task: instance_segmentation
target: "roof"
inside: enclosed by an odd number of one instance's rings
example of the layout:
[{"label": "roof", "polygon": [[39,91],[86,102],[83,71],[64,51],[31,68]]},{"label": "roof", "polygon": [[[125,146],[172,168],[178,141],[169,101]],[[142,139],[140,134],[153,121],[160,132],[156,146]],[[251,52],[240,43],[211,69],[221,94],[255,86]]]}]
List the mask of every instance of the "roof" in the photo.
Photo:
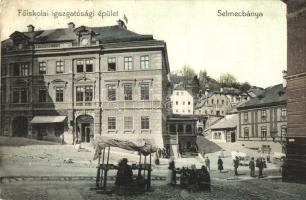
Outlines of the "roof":
[{"label": "roof", "polygon": [[210,129],[223,129],[236,128],[238,123],[238,114],[230,114],[232,115],[227,115],[222,119],[215,124],[210,127]]},{"label": "roof", "polygon": [[[123,42],[134,41],[149,40],[153,40],[153,35],[144,35],[133,32],[122,27],[118,25],[114,26],[96,27],[86,27],[85,26],[86,30],[92,31],[92,36],[94,40],[104,43]],[[29,32],[20,32],[16,31],[12,34],[20,34],[30,38],[32,42],[37,43],[59,42],[62,41],[75,41],[79,38],[75,32],[76,29],[66,28],[59,28],[57,29],[44,30]],[[12,41],[11,39],[7,39],[2,42],[4,46],[9,46]]]},{"label": "roof", "polygon": [[281,105],[286,104],[287,100],[286,90],[281,83],[277,85],[269,87],[262,91],[263,92],[256,97],[255,97],[245,102],[236,108],[239,109],[237,110],[252,108],[263,107],[277,105]]},{"label": "roof", "polygon": [[66,118],[66,116],[34,116],[34,117],[31,121],[32,124],[40,124],[55,123],[63,122]]},{"label": "roof", "polygon": [[195,109],[200,108],[204,106],[205,102],[207,102],[210,97],[216,94],[223,94],[219,92],[209,92],[208,94],[204,94],[200,97],[196,103],[195,108]]}]

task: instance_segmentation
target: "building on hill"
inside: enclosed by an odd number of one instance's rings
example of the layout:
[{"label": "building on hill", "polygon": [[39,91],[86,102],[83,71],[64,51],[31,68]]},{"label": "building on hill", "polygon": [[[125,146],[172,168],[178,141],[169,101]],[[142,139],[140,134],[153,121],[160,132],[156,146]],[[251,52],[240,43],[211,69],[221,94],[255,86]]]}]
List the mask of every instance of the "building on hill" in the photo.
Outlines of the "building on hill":
[{"label": "building on hill", "polygon": [[261,150],[265,152],[283,152],[282,146],[285,140],[287,133],[287,113],[286,109],[287,99],[286,91],[282,84],[281,84],[266,88],[260,95],[256,97],[249,100],[237,107],[238,113],[238,131],[237,140],[244,145],[249,148]]},{"label": "building on hill", "polygon": [[167,98],[169,98],[168,90],[169,82],[167,75],[170,71],[168,61],[166,42],[154,39],[152,35],[142,35],[128,30],[123,21],[118,19],[118,25],[101,27],[91,27],[83,26],[75,27],[74,23],[69,23],[67,28],[60,28],[49,30],[37,30],[30,24],[27,32],[16,31],[10,35],[9,39],[2,41],[1,72],[2,89],[1,93],[2,103],[2,126],[1,134],[9,136],[20,136],[40,139],[57,140],[63,135],[66,142],[91,142],[96,135],[126,139],[151,140],[158,146],[163,147],[163,134],[166,134],[166,127],[167,111],[165,107]]},{"label": "building on hill", "polygon": [[225,87],[223,88],[221,88],[220,91],[221,92],[227,96],[230,100],[232,106],[234,107],[238,104],[245,101],[249,100],[252,97],[247,93],[241,92],[239,89],[231,87],[232,88]]},{"label": "building on hill", "polygon": [[179,87],[174,88],[171,97],[172,108],[172,112],[173,114],[186,115],[193,115],[194,111],[194,99],[191,93],[183,88],[179,86]]}]

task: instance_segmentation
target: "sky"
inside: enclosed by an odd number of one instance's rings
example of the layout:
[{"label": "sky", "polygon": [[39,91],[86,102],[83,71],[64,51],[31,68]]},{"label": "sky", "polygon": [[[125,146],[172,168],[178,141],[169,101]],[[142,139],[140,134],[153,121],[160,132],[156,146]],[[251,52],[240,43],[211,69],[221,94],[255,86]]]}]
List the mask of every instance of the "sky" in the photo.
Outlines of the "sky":
[{"label": "sky", "polygon": [[[197,0],[192,1],[186,0],[171,1],[155,0],[117,0],[113,1],[107,0],[30,0],[1,0],[1,40],[8,38],[13,31],[27,31],[26,25],[32,24],[38,29],[50,29],[67,27],[67,23],[73,21],[77,27],[81,25],[90,26],[102,26],[115,25],[117,20],[125,15],[128,20],[127,26],[129,30],[142,34],[152,34],[155,39],[164,40],[167,44],[168,57],[171,71],[177,71],[185,65],[191,66],[195,71],[206,70],[208,75],[216,79],[223,73],[231,73],[241,82],[247,81],[253,85],[264,87],[268,87],[282,82],[282,70],[286,70],[287,57],[286,18],[286,5],[279,0]],[[83,16],[61,17],[55,18],[51,13],[58,12],[68,12],[81,11],[87,11],[94,11],[94,17]],[[251,12],[259,14],[259,17],[217,16],[225,12]],[[48,11],[48,16],[23,16],[23,11],[32,12]],[[104,17],[98,15],[103,12],[109,15]]]}]

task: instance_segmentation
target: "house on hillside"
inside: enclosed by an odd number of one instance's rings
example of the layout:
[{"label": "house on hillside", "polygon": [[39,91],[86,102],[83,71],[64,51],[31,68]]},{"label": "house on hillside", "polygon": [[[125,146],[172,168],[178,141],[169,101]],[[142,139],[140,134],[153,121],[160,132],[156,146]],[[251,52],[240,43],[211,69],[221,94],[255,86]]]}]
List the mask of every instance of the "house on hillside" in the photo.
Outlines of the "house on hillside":
[{"label": "house on hillside", "polygon": [[194,98],[191,93],[187,90],[180,86],[179,86],[175,88],[174,87],[171,97],[172,108],[172,112],[173,114],[184,115],[193,115],[194,111]]},{"label": "house on hillside", "polygon": [[238,136],[237,138],[238,142],[249,148],[261,150],[265,152],[283,152],[282,146],[287,134],[287,109],[286,111],[287,99],[286,90],[282,83],[271,87],[266,88],[261,94],[256,97],[249,100],[237,107],[238,113]]}]

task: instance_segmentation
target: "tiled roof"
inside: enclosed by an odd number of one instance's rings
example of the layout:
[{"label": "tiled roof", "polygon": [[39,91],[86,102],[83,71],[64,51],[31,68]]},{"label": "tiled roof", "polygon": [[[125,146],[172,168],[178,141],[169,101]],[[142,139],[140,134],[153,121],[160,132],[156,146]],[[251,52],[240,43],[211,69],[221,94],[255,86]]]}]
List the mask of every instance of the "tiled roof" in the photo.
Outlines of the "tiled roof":
[{"label": "tiled roof", "polygon": [[273,86],[269,87],[262,91],[263,92],[256,97],[255,97],[245,102],[236,108],[239,109],[237,110],[252,108],[269,106],[273,105],[277,105],[286,104],[287,98],[286,91],[282,84],[280,84]]},{"label": "tiled roof", "polygon": [[215,124],[210,127],[210,129],[221,129],[236,128],[238,123],[238,114],[230,114],[232,115],[227,115],[222,119]]},{"label": "tiled roof", "polygon": [[[93,31],[93,39],[97,41],[101,41],[102,43],[125,42],[132,41],[153,40],[153,35],[144,35],[133,32],[122,27],[118,25],[113,26],[97,27],[86,27],[86,29]],[[67,28],[60,28],[58,29],[54,29],[37,31],[29,32],[15,32],[23,34],[29,38],[32,38],[33,41],[38,43],[66,41],[77,41],[77,36],[73,29]],[[3,40],[2,45],[6,46],[11,44],[11,39],[8,39],[4,41]]]}]

